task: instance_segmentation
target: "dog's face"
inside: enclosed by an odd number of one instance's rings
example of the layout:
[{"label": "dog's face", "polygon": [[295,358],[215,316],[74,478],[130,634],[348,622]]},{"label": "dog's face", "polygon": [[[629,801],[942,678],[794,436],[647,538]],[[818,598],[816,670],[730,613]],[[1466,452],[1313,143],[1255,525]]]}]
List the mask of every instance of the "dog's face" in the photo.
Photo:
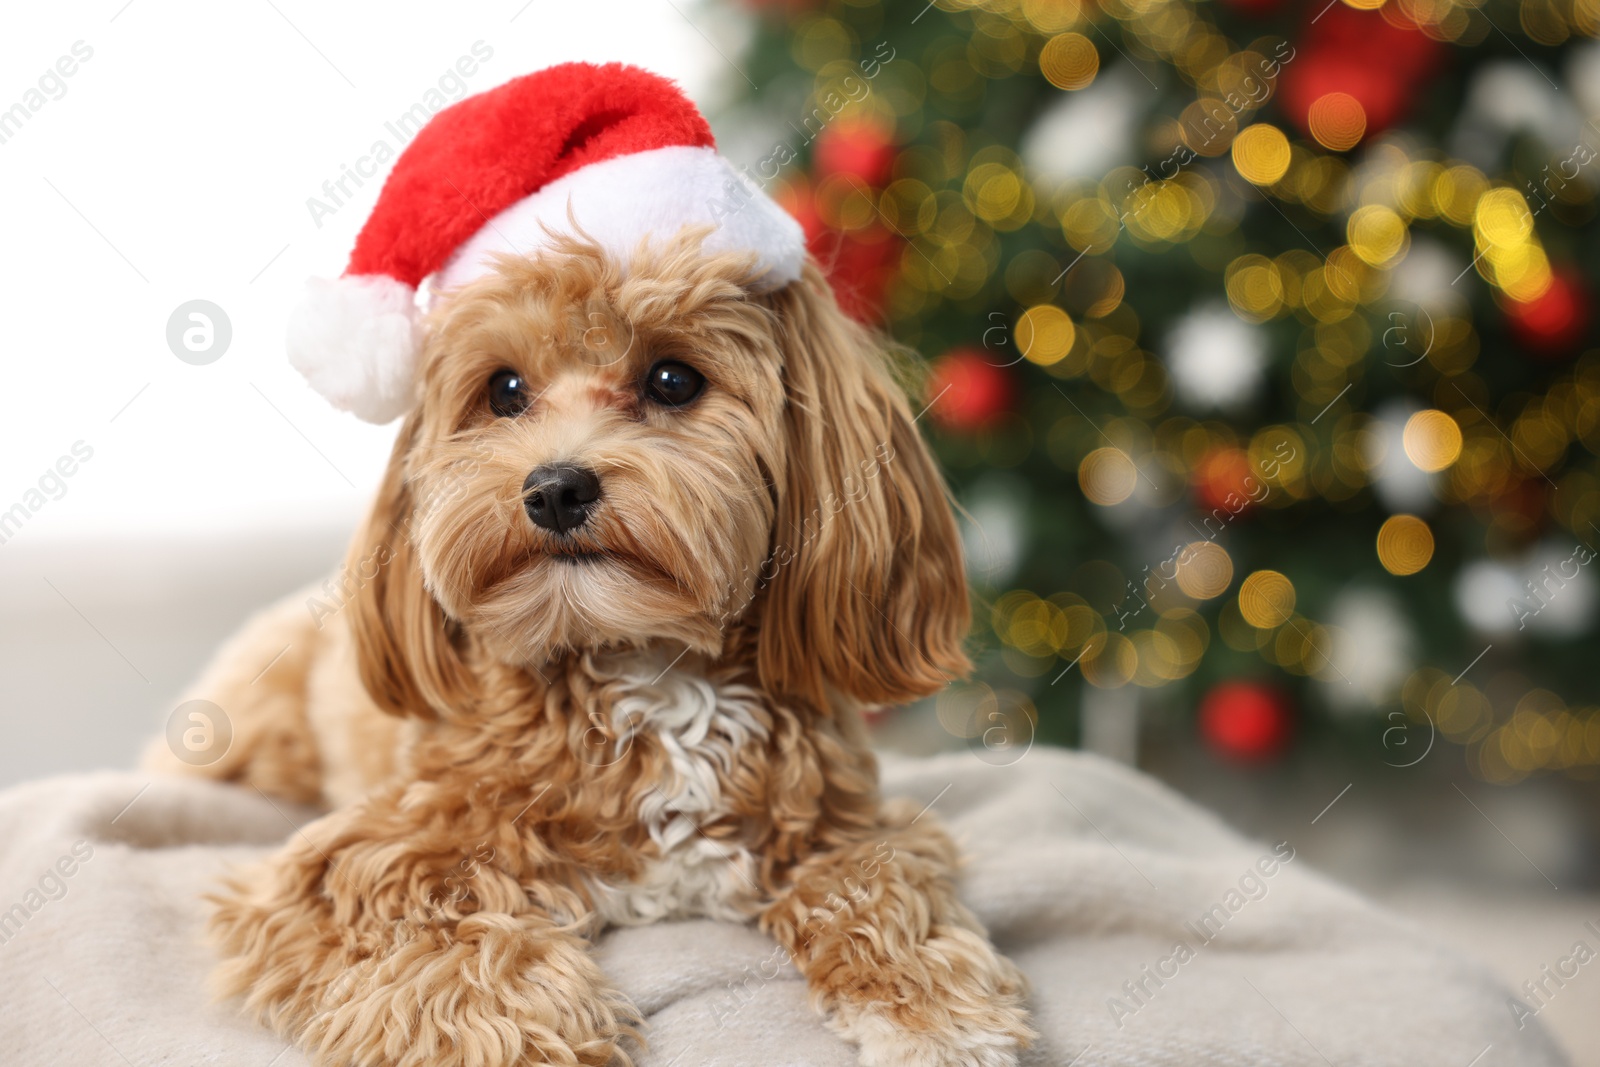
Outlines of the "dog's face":
[{"label": "dog's face", "polygon": [[715,653],[727,624],[742,617],[753,596],[776,513],[775,478],[784,471],[782,362],[775,316],[723,275],[685,275],[687,255],[623,282],[595,255],[513,262],[452,298],[434,324],[423,372],[421,412],[404,460],[414,508],[410,529],[428,588],[444,609],[504,658],[537,666],[556,652],[669,639]]},{"label": "dog's face", "polygon": [[664,641],[720,656],[735,631],[752,632],[763,683],[825,708],[830,688],[870,701],[903,700],[932,690],[965,668],[966,593],[954,524],[941,483],[879,349],[839,312],[815,268],[778,294],[751,296],[742,257],[703,256],[689,237],[636,258],[625,274],[596,247],[568,241],[534,259],[514,259],[449,297],[430,319],[416,410],[407,418],[371,521],[353,551],[390,560],[361,592],[354,624],[364,679],[377,701],[393,710],[426,714],[458,700],[472,684],[474,655],[533,669],[564,653]]}]

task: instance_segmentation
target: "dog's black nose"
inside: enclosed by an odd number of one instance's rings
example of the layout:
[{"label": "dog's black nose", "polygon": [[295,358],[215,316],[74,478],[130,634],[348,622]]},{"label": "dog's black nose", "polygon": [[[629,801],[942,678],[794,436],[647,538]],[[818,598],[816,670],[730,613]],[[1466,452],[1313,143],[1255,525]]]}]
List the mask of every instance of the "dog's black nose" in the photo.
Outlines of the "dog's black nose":
[{"label": "dog's black nose", "polygon": [[563,533],[583,525],[587,521],[600,494],[600,480],[594,472],[586,468],[563,465],[544,465],[534,469],[528,476],[523,485],[525,508],[530,518],[536,525],[556,533]]}]

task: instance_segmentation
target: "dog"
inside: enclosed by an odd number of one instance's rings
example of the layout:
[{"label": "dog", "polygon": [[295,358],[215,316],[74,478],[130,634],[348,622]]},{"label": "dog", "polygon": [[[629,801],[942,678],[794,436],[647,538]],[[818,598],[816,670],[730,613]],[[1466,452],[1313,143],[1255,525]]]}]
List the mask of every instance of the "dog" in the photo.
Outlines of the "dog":
[{"label": "dog", "polygon": [[959,853],[933,814],[881,797],[862,709],[922,698],[964,674],[969,610],[959,535],[944,484],[910,410],[905,357],[841,312],[819,266],[808,259],[793,282],[762,292],[748,253],[707,250],[707,233],[692,227],[642,247],[627,263],[579,231],[525,255],[497,254],[483,275],[445,294],[423,324],[417,386],[374,503],[336,584],[292,597],[253,620],[218,655],[189,694],[226,709],[234,739],[220,760],[196,767],[154,743],[146,765],[251,786],[270,796],[328,808],[262,864],[232,873],[213,899],[220,989],[325,1065],[614,1064],[636,1053],[641,1019],[591,959],[589,942],[605,928],[697,916],[760,925],[807,981],[814,1003],[872,1067],[1007,1067],[1032,1038],[1020,972],[996,950],[954,889]]}]

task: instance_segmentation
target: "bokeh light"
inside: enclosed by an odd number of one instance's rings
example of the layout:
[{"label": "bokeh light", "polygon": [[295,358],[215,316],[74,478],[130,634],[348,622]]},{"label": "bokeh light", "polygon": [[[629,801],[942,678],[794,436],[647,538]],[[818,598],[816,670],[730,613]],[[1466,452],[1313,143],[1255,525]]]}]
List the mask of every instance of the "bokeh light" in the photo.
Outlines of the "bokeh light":
[{"label": "bokeh light", "polygon": [[[1556,610],[1452,688],[1451,677],[1483,647],[1444,649],[1480,621],[1442,611],[1473,561],[1524,577],[1517,562],[1600,524],[1600,358],[1589,249],[1600,220],[1594,162],[1568,147],[1555,117],[1583,110],[1581,92],[1499,69],[1504,50],[1600,37],[1600,0],[1536,0],[1494,26],[1476,0],[1338,0],[1305,13],[1257,0],[1220,4],[1159,0],[951,0],[918,17],[916,32],[835,129],[870,118],[879,132],[851,158],[888,158],[878,181],[806,154],[774,184],[795,183],[798,217],[889,255],[881,319],[896,339],[939,360],[959,348],[1014,388],[1005,411],[961,429],[934,414],[935,444],[953,486],[1003,552],[975,584],[995,598],[979,667],[1029,678],[1046,729],[1067,740],[1081,724],[1068,677],[1096,687],[1181,688],[1137,702],[1197,701],[1198,691],[1253,671],[1277,672],[1306,714],[1368,732],[1406,678],[1405,714],[1464,748],[1472,774],[1506,783],[1552,767],[1600,775],[1600,708],[1520,699],[1543,683],[1572,686],[1573,672],[1542,655]],[[889,25],[877,0],[842,0],[793,15],[808,105],[845,91]],[[840,289],[870,288],[881,275],[842,256],[829,272]],[[1367,591],[1394,597],[1393,618],[1372,623],[1350,605]],[[1129,57],[1163,87],[1153,106]],[[1428,665],[1382,662],[1448,656],[1447,678]],[[1495,124],[1553,105],[1512,134]],[[1599,604],[1570,634],[1593,636]],[[1579,61],[1529,50],[1538,63]]]},{"label": "bokeh light", "polygon": [[1201,541],[1188,544],[1177,558],[1176,580],[1179,587],[1187,595],[1197,600],[1212,599],[1224,593],[1232,582],[1233,562],[1227,551],[1213,541]]},{"label": "bokeh light", "polygon": [[1258,570],[1248,576],[1241,585],[1238,596],[1239,611],[1245,620],[1259,629],[1270,629],[1281,625],[1290,619],[1294,610],[1296,599],[1295,587],[1286,576],[1274,570]]},{"label": "bokeh light", "polygon": [[1112,447],[1101,447],[1085,456],[1079,468],[1079,481],[1084,494],[1091,502],[1103,506],[1113,506],[1127,500],[1136,487],[1138,474],[1132,459],[1122,450]]},{"label": "bokeh light", "polygon": [[1354,212],[1347,225],[1347,235],[1351,249],[1366,263],[1375,267],[1388,267],[1403,256],[1408,246],[1409,234],[1404,220],[1391,208],[1380,205],[1367,205]]},{"label": "bokeh light", "polygon": [[1432,558],[1434,547],[1433,535],[1427,524],[1415,515],[1394,515],[1381,526],[1376,541],[1377,553],[1381,564],[1393,575],[1402,576],[1414,574],[1422,570]]},{"label": "bokeh light", "polygon": [[1307,120],[1311,134],[1319,144],[1334,151],[1347,151],[1359,144],[1365,134],[1367,122],[1364,108],[1353,96],[1342,92],[1330,92],[1317,99],[1310,107]]},{"label": "bokeh light", "polygon": [[1404,451],[1413,464],[1421,470],[1431,473],[1441,471],[1453,464],[1461,454],[1463,440],[1460,428],[1451,416],[1442,411],[1430,409],[1414,413],[1406,422],[1402,438]]},{"label": "bokeh light", "polygon": [[1291,158],[1290,146],[1283,132],[1272,125],[1263,123],[1250,126],[1240,132],[1233,142],[1231,152],[1236,171],[1247,180],[1258,185],[1270,185],[1280,180],[1288,169]]},{"label": "bokeh light", "polygon": [[1040,71],[1052,85],[1065,90],[1079,90],[1092,83],[1099,69],[1099,55],[1094,43],[1081,33],[1069,32],[1054,36],[1044,45],[1039,58]]},{"label": "bokeh light", "polygon": [[1041,366],[1048,366],[1058,363],[1071,351],[1076,335],[1076,328],[1070,316],[1063,310],[1052,305],[1037,305],[1028,309],[1018,320],[1014,333],[1018,348],[1025,358]]}]

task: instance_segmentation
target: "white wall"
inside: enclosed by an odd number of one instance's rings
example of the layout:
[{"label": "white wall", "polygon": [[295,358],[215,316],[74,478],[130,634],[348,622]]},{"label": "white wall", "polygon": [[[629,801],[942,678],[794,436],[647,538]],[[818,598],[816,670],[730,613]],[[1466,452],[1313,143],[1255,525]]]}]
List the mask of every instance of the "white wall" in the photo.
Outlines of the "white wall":
[{"label": "white wall", "polygon": [[[381,139],[399,147],[385,123],[416,103],[479,41],[493,53],[465,83],[471,93],[561,60],[632,61],[677,79],[707,108],[736,73],[718,51],[736,54],[744,27],[686,0],[575,3],[515,0],[460,4],[310,2],[306,0],[98,0],[92,3],[12,6],[0,41],[0,201],[7,254],[1,259],[0,514],[22,503],[27,519],[0,546],[0,722],[0,782],[70,767],[119,762],[201,657],[252,604],[331,565],[378,477],[393,434],[331,410],[285,362],[283,319],[306,276],[338,274],[380,184],[372,179],[318,226],[306,202]],[[214,364],[180,362],[166,343],[168,316],[194,298],[219,304],[232,324],[232,344]],[[78,46],[70,77],[47,75]]]}]

